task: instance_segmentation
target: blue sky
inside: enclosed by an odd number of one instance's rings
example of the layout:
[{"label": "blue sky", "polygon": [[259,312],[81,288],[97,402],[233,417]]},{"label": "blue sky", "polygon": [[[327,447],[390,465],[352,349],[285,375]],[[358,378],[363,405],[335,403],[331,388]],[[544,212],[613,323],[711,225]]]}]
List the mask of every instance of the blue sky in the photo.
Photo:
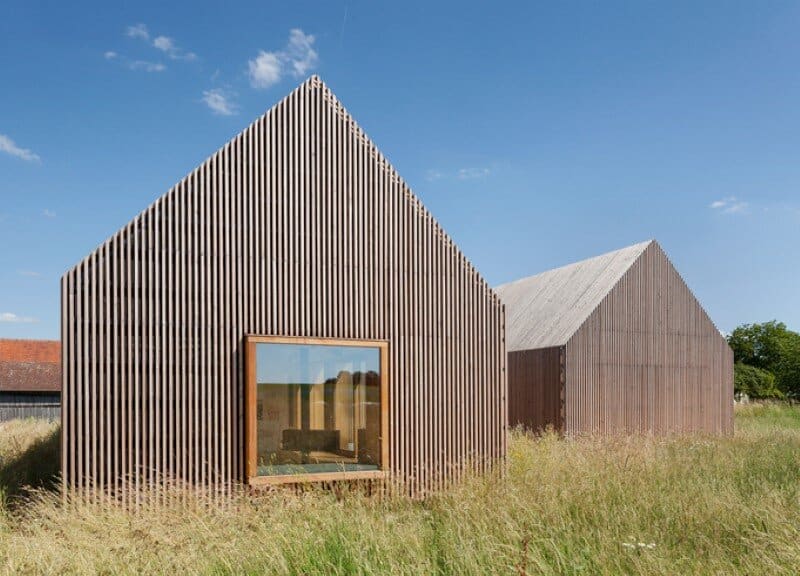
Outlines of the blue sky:
[{"label": "blue sky", "polygon": [[779,319],[800,330],[798,246],[800,235],[800,4],[775,2],[485,3],[262,2],[254,3],[42,3],[5,1],[0,35],[0,337],[56,338],[59,334],[58,278],[67,270],[311,73],[321,76],[492,285],[652,238],[657,238],[722,331],[742,323]]},{"label": "blue sky", "polygon": [[337,377],[341,370],[352,372],[365,372],[369,371],[380,372],[380,352],[378,348],[287,344],[274,344],[258,343],[256,347],[256,362],[257,382],[261,384],[315,384],[324,383],[327,379]]}]

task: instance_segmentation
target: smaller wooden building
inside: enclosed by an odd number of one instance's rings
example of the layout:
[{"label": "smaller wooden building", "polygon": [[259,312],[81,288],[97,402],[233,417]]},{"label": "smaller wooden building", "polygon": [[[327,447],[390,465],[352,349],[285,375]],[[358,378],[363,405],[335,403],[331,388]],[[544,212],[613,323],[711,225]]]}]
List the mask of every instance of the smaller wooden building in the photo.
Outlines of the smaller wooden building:
[{"label": "smaller wooden building", "polygon": [[656,241],[649,241],[503,285],[496,289],[507,309],[509,423],[537,430],[550,426],[567,434],[640,432],[658,434],[681,432],[731,433],[733,428],[733,355],[729,346]]},{"label": "smaller wooden building", "polygon": [[55,420],[60,419],[61,371],[60,361],[61,351],[60,341],[38,340],[0,339],[0,422],[21,418],[41,418]]}]

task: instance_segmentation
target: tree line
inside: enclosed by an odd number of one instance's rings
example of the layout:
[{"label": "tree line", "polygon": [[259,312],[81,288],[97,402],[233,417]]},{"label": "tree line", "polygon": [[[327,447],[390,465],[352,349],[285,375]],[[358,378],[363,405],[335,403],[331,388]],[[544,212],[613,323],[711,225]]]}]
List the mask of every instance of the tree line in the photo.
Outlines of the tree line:
[{"label": "tree line", "polygon": [[784,323],[773,321],[757,324],[745,324],[736,328],[728,337],[728,342],[734,353],[734,389],[736,393],[743,393],[752,398],[800,399],[800,333],[789,330]]}]

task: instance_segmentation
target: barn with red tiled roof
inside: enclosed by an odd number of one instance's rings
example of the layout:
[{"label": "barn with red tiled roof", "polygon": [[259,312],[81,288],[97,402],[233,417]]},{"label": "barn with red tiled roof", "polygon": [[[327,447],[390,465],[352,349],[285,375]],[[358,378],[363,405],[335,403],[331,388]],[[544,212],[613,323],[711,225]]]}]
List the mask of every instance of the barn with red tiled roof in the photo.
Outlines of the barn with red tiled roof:
[{"label": "barn with red tiled roof", "polygon": [[57,420],[60,416],[61,374],[61,347],[59,341],[43,340],[0,339],[0,422],[18,418],[37,417]]}]

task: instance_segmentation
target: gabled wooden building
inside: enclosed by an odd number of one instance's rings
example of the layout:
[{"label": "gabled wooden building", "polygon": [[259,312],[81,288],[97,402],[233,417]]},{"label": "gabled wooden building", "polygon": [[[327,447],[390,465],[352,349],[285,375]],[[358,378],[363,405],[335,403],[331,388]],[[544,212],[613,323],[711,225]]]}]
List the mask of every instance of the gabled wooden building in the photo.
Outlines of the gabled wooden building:
[{"label": "gabled wooden building", "polygon": [[568,434],[637,432],[659,434],[683,432],[731,433],[733,428],[733,355],[731,349],[656,241],[650,241],[500,286],[496,290],[506,306],[510,424],[539,429],[549,426]]},{"label": "gabled wooden building", "polygon": [[60,342],[50,340],[10,339],[0,339],[0,422],[16,419],[33,418],[56,420],[60,418],[61,368]]},{"label": "gabled wooden building", "polygon": [[168,477],[221,489],[233,482],[266,483],[390,477],[402,481],[417,496],[457,478],[467,462],[484,467],[505,456],[507,423],[503,308],[499,299],[326,86],[313,76],[213,155],[62,277],[63,411],[63,480],[72,489],[98,484],[111,491]]}]

